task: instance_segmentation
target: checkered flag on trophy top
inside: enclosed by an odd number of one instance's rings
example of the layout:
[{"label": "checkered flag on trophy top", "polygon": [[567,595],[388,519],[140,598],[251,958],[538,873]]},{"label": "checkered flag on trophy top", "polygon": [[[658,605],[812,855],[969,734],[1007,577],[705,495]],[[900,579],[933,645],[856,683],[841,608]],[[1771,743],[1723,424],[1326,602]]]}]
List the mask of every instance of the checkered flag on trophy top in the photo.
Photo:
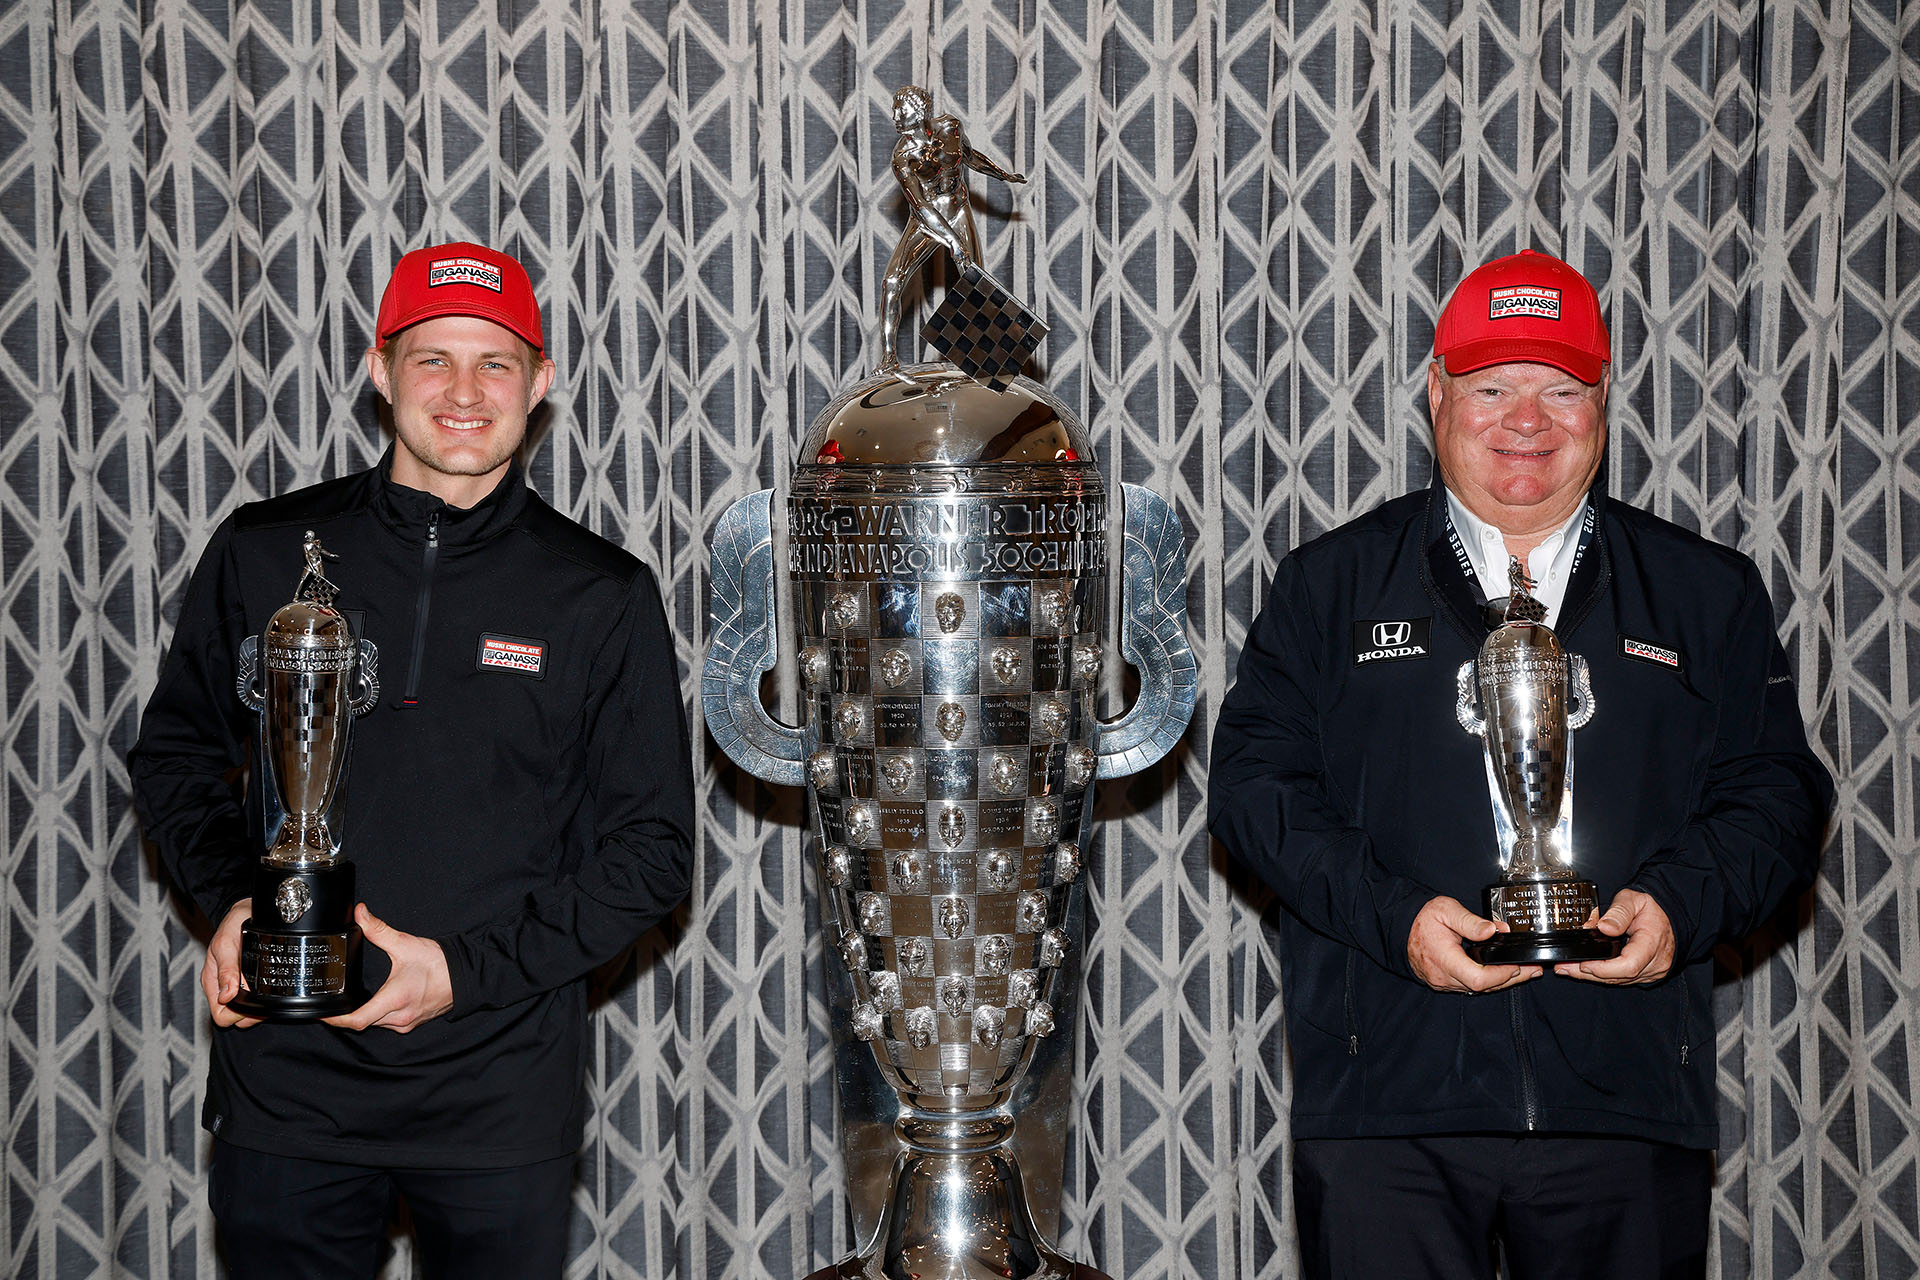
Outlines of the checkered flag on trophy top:
[{"label": "checkered flag on trophy top", "polygon": [[922,337],[933,350],[956,365],[972,379],[999,392],[1005,392],[1033,354],[1049,327],[977,265],[964,266],[958,278],[922,329]]}]

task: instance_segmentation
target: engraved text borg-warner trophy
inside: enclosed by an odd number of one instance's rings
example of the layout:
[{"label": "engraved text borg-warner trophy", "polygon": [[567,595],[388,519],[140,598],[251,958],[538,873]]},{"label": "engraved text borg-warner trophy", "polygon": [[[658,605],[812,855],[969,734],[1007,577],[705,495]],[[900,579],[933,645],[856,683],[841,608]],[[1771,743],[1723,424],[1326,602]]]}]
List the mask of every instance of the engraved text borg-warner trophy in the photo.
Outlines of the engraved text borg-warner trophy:
[{"label": "engraved text borg-warner trophy", "polygon": [[260,637],[247,637],[240,650],[238,688],[241,698],[261,715],[260,744],[268,779],[265,796],[270,848],[254,869],[251,918],[243,929],[241,967],[245,988],[229,1007],[250,1016],[281,1022],[310,1021],[350,1011],[367,999],[360,977],[360,931],[351,919],[356,896],[354,865],[340,857],[328,822],[346,759],[352,717],[369,711],[378,696],[376,649],[370,641],[354,639],[346,618],[332,606],[338,589],[325,578],[322,561],[330,555],[310,530],[304,538],[305,566],[291,602],[275,612]]},{"label": "engraved text borg-warner trophy", "polygon": [[[1156,494],[1125,485],[1120,650],[1141,672],[1140,699],[1118,722],[1095,720],[1095,693],[1106,650],[1108,497],[1080,421],[1043,386],[1002,368],[993,348],[1012,326],[1032,335],[1040,326],[972,263],[962,262],[961,285],[975,284],[976,321],[928,328],[955,360],[878,372],[835,395],[806,432],[786,504],[787,564],[798,616],[790,630],[807,712],[798,730],[771,720],[756,693],[776,657],[771,489],[741,499],[719,521],[712,549],[712,636],[701,687],[704,716],[715,741],[743,768],[767,781],[807,786],[844,1026],[871,1052],[840,1057],[843,1116],[863,1104],[859,1072],[885,1079],[891,1172],[884,1195],[852,1191],[856,1224],[874,1224],[870,1241],[822,1276],[933,1280],[1092,1276],[1055,1251],[1034,1219],[1050,1197],[1022,1177],[1013,1104],[1041,1044],[1070,1044],[1082,859],[1091,828],[1093,780],[1146,769],[1177,743],[1193,711],[1197,673],[1185,635],[1185,548],[1179,519]],[[921,90],[902,90],[901,129],[949,139],[938,163],[961,164],[970,151],[953,121],[927,121]],[[1064,1116],[1022,1101],[1018,1127],[1063,1148]],[[1072,1056],[1042,1052],[1040,1077]]]},{"label": "engraved text borg-warner trophy", "polygon": [[1586,926],[1598,900],[1594,885],[1571,868],[1572,755],[1568,732],[1583,727],[1595,712],[1586,661],[1566,652],[1553,631],[1542,622],[1546,610],[1530,593],[1531,584],[1517,558],[1510,560],[1510,593],[1505,622],[1488,636],[1475,659],[1461,665],[1458,674],[1458,718],[1464,729],[1481,737],[1505,877],[1485,890],[1488,915],[1511,929],[1466,948],[1482,964],[1541,964],[1609,958],[1618,952],[1621,942]]}]

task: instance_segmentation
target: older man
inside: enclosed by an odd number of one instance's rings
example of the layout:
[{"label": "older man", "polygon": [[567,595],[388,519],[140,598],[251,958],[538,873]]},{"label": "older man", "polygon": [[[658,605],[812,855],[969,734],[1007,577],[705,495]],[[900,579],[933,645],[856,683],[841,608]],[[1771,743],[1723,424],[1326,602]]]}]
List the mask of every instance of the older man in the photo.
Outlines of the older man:
[{"label": "older man", "polygon": [[[1593,287],[1563,261],[1526,251],[1485,265],[1463,280],[1440,316],[1428,378],[1437,480],[1293,551],[1280,565],[1217,722],[1210,783],[1212,832],[1279,894],[1287,1034],[1294,1074],[1295,1205],[1309,1276],[1491,1277],[1501,1255],[1512,1278],[1702,1275],[1716,1130],[1710,948],[1746,933],[1812,878],[1832,784],[1808,747],[1765,585],[1749,559],[1605,495],[1601,480],[1610,343]],[[1600,890],[1599,932],[1624,941],[1614,958],[1550,965],[1476,964],[1466,948],[1504,929],[1478,910],[1500,867],[1481,742],[1455,723],[1455,673],[1498,622],[1513,570],[1524,571],[1560,640],[1589,664],[1595,715],[1574,737],[1578,775],[1572,825],[1577,870]]]},{"label": "older man", "polygon": [[[690,755],[674,649],[653,575],[634,558],[554,511],[527,488],[518,459],[530,412],[554,380],[533,289],[520,262],[483,246],[456,242],[406,254],[388,282],[364,366],[390,410],[396,444],[374,469],[238,509],[215,530],[185,596],[173,641],[129,761],[135,805],[171,876],[216,925],[201,978],[215,1029],[203,1121],[214,1137],[209,1190],[229,1271],[234,1277],[371,1277],[377,1270],[391,1199],[406,1200],[428,1277],[558,1277],[565,1259],[573,1165],[586,1110],[586,975],[660,920],[685,896],[691,879],[693,815]],[[292,594],[308,529],[338,558],[339,606],[379,648],[383,700],[355,723],[339,842],[356,864],[372,998],[325,1026],[260,1023],[229,1006],[241,990],[241,930],[253,912],[248,876],[263,849],[259,769],[246,796],[235,782],[258,757],[255,725],[235,694],[235,653]]]}]

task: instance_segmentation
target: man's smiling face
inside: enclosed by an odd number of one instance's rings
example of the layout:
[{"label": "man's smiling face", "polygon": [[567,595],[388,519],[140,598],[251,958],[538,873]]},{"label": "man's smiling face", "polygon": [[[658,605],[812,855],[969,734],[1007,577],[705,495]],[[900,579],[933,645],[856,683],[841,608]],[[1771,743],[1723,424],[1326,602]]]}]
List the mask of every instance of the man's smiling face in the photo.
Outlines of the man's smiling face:
[{"label": "man's smiling face", "polygon": [[1445,484],[1473,514],[1513,536],[1550,532],[1573,514],[1597,474],[1605,442],[1606,372],[1596,384],[1585,383],[1555,366],[1538,363],[1505,363],[1450,377],[1436,360],[1429,367],[1428,385],[1437,461]]},{"label": "man's smiling face", "polygon": [[432,493],[456,507],[470,507],[492,490],[526,436],[528,413],[551,385],[555,366],[526,342],[499,324],[473,316],[442,316],[423,321],[395,335],[389,361],[378,349],[367,352],[367,369],[379,392],[390,402],[397,441],[391,478],[397,483]]}]

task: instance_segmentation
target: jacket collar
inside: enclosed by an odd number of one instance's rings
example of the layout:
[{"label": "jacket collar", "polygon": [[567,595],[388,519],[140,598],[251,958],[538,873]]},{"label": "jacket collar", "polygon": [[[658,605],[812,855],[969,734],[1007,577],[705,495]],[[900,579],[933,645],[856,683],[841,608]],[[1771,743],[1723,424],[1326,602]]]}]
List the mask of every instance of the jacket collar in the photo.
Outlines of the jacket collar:
[{"label": "jacket collar", "polygon": [[529,494],[523,468],[517,454],[493,490],[472,508],[457,508],[432,494],[396,483],[390,478],[395,446],[391,444],[369,476],[372,485],[371,508],[376,517],[398,535],[411,539],[423,537],[428,524],[437,517],[437,539],[443,551],[486,542],[511,526],[526,507]]},{"label": "jacket collar", "polygon": [[[1436,462],[1420,533],[1425,553],[1420,562],[1423,587],[1440,612],[1475,651],[1487,635],[1477,584],[1461,569],[1459,557],[1452,546],[1445,491]],[[1557,633],[1563,640],[1584,620],[1611,576],[1606,540],[1607,504],[1604,463],[1586,497],[1593,507],[1593,541],[1579,560],[1560,609]]]}]

